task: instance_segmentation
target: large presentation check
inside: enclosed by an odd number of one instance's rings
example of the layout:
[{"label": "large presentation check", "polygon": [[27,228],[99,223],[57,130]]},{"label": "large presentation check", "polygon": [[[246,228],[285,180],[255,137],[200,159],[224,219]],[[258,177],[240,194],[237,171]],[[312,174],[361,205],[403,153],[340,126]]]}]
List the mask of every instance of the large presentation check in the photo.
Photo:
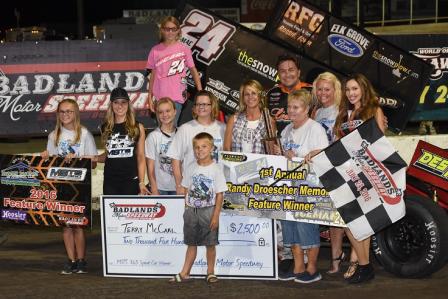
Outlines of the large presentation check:
[{"label": "large presentation check", "polygon": [[[101,196],[101,212],[104,276],[141,277],[168,277],[179,273],[183,265],[186,251],[186,247],[183,243],[183,224],[184,198],[177,196]],[[221,212],[219,228],[219,244],[216,248],[217,252],[215,267],[215,274],[224,278],[253,279],[277,279],[277,257],[276,250],[275,225],[272,219],[239,216]],[[198,247],[197,258],[190,273],[194,276],[206,276],[207,264],[205,254],[205,247]]]},{"label": "large presentation check", "polygon": [[72,159],[69,163],[60,157],[51,157],[47,160],[43,160],[39,155],[6,155],[0,154],[1,183],[0,187],[1,205],[0,203],[1,220],[5,220],[32,225],[44,226],[48,227],[55,226],[75,225],[80,226],[91,226],[91,159]]}]

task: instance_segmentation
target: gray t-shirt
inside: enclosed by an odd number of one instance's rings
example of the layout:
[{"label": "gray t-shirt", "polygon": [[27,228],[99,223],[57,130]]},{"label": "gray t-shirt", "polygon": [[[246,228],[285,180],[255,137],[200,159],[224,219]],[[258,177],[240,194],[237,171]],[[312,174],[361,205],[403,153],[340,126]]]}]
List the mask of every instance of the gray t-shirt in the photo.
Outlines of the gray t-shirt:
[{"label": "gray t-shirt", "polygon": [[195,161],[185,168],[181,185],[188,189],[186,199],[186,204],[191,207],[200,208],[215,206],[216,202],[216,194],[227,191],[226,180],[221,166],[214,162],[207,166],[201,166]]},{"label": "gray t-shirt", "polygon": [[338,108],[335,104],[331,106],[326,108],[319,108],[316,113],[315,117],[315,121],[316,121],[322,125],[326,132],[328,141],[330,142],[330,144],[334,142],[335,138],[334,130],[334,126],[338,113]]},{"label": "gray t-shirt", "polygon": [[225,130],[225,126],[222,122],[216,121],[207,126],[201,124],[195,120],[192,120],[182,125],[178,130],[167,152],[167,156],[173,159],[182,161],[183,170],[190,164],[195,161],[192,141],[197,134],[203,132],[209,133],[214,139],[215,150],[213,154],[214,161],[217,161],[218,157],[218,151],[222,150]]},{"label": "gray t-shirt", "polygon": [[172,163],[171,158],[167,157],[166,154],[170,145],[175,134],[173,132],[171,135],[163,132],[158,128],[150,133],[146,139],[145,144],[145,157],[154,160],[155,175],[157,183],[157,189],[165,191],[176,191],[176,186],[173,174]]},{"label": "gray t-shirt", "polygon": [[81,132],[81,136],[79,142],[75,144],[72,144],[75,137],[75,131],[68,130],[62,126],[61,133],[57,147],[54,143],[56,137],[55,131],[51,132],[48,137],[47,148],[49,155],[54,155],[65,156],[71,153],[78,157],[89,155],[97,155],[97,150],[94,139],[92,135],[86,128],[82,127]]}]

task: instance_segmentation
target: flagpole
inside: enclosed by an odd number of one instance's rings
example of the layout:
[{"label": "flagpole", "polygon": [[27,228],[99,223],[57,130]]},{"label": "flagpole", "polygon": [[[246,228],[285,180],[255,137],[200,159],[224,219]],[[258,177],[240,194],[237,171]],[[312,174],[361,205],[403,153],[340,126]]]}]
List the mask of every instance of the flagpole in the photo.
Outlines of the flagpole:
[{"label": "flagpole", "polygon": [[282,180],[290,174],[294,172],[300,168],[305,164],[306,164],[305,160],[303,160],[298,166],[291,170],[284,173],[280,178],[273,182],[270,186],[272,186],[276,184],[277,183]]}]

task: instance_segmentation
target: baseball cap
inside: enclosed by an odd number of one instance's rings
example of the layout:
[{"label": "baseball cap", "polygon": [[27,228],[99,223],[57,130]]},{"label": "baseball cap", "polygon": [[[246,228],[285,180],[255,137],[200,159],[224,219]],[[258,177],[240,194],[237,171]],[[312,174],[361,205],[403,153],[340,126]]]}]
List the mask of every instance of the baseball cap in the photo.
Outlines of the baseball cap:
[{"label": "baseball cap", "polygon": [[129,96],[127,92],[124,88],[118,87],[114,89],[113,89],[110,96],[110,100],[113,101],[117,99],[124,99],[129,101]]}]

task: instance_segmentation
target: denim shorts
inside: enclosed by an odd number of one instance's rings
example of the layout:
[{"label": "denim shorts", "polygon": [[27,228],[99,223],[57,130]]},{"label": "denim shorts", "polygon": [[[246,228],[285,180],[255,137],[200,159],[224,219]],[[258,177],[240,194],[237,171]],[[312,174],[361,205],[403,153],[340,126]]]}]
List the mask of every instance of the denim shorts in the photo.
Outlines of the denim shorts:
[{"label": "denim shorts", "polygon": [[318,247],[320,246],[320,236],[319,225],[317,224],[306,223],[293,221],[286,221],[282,220],[281,222],[283,239],[283,243],[287,245],[299,245],[303,249]]},{"label": "denim shorts", "polygon": [[176,195],[176,191],[159,190],[158,190],[161,196],[162,195]]},{"label": "denim shorts", "polygon": [[197,208],[186,206],[183,216],[184,222],[184,244],[192,246],[210,246],[219,244],[218,239],[218,229],[212,231],[210,228],[210,224],[213,214],[214,210],[214,206],[203,208]]}]

